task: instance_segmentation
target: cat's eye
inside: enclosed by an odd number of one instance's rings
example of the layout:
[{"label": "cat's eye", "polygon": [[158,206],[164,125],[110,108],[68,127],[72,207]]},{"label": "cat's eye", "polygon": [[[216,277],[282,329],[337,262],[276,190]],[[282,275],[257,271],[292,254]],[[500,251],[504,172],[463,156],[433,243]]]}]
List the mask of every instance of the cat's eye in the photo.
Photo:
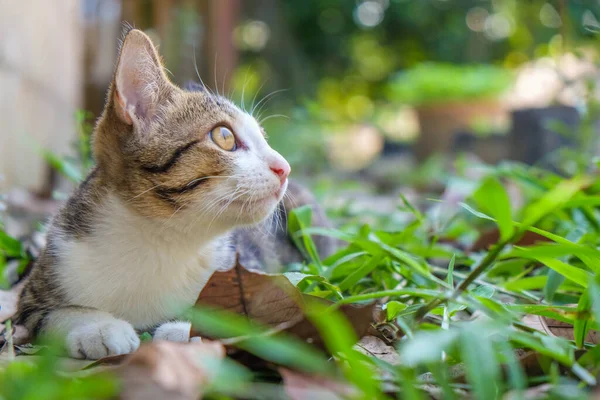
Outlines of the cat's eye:
[{"label": "cat's eye", "polygon": [[235,137],[231,130],[224,126],[220,126],[215,128],[210,132],[210,136],[214,143],[223,149],[227,151],[232,151],[236,150],[237,146]]}]

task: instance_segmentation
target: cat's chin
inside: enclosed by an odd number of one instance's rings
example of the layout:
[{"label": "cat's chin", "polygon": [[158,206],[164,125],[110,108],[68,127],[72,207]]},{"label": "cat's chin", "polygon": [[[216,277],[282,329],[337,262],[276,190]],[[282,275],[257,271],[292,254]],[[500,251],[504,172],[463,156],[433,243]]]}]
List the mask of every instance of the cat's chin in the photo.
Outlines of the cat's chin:
[{"label": "cat's chin", "polygon": [[233,202],[229,205],[226,211],[219,216],[220,222],[232,228],[254,225],[262,222],[274,213],[280,200],[274,194],[263,198],[245,201]]},{"label": "cat's chin", "polygon": [[255,200],[250,203],[236,205],[237,210],[232,210],[236,218],[235,223],[241,225],[251,225],[259,223],[263,221],[268,217],[271,216],[276,209],[279,199],[274,196],[269,196],[258,200]]}]

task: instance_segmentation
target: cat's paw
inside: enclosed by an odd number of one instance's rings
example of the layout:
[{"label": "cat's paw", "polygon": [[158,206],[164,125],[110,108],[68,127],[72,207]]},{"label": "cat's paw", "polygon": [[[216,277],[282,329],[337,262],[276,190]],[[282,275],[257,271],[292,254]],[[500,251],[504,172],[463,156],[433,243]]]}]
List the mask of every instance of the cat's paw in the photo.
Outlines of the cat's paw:
[{"label": "cat's paw", "polygon": [[174,342],[190,342],[190,336],[191,322],[176,321],[174,322],[168,322],[161,325],[157,328],[153,336],[153,340],[162,340]]},{"label": "cat's paw", "polygon": [[79,326],[75,328],[67,335],[66,342],[67,349],[71,357],[82,359],[99,359],[103,357],[127,354],[136,351],[140,344],[140,340],[131,324],[125,321],[116,319],[105,321],[99,321]]}]

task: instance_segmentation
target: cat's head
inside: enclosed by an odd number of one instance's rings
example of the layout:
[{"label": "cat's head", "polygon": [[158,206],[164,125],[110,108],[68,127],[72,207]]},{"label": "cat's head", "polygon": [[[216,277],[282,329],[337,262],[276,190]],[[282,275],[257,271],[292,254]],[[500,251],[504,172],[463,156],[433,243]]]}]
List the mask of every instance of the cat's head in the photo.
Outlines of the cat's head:
[{"label": "cat's head", "polygon": [[139,30],[131,30],[124,39],[104,112],[97,126],[94,139],[94,153],[99,171],[123,201],[143,216],[174,223],[214,224],[225,228],[255,223],[262,220],[273,212],[286,191],[290,167],[286,160],[266,143],[264,131],[254,118],[226,99],[205,90],[190,91],[181,89],[170,82],[156,50],[149,37]]}]

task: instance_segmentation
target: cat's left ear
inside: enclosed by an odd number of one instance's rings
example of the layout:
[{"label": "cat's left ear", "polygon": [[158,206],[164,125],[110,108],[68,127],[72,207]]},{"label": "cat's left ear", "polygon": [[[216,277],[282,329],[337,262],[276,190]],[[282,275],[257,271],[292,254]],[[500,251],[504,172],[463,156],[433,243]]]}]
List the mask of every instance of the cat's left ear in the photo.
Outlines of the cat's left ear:
[{"label": "cat's left ear", "polygon": [[120,53],[114,80],[113,101],[116,114],[126,124],[135,126],[139,129],[142,129],[157,116],[160,104],[174,90],[174,86],[168,80],[155,47],[149,37],[140,30],[133,29],[125,37]]}]

